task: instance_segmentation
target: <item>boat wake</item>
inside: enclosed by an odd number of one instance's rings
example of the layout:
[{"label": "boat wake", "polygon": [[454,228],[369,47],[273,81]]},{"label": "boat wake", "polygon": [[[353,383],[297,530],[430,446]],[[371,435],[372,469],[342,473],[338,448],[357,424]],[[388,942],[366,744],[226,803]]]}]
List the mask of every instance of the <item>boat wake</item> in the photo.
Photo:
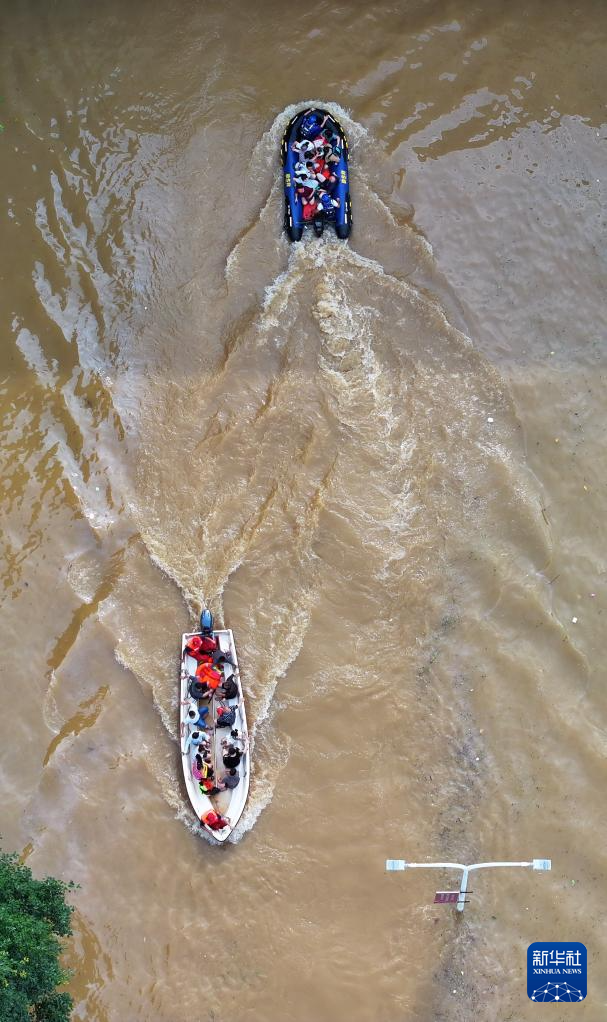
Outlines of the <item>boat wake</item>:
[{"label": "boat wake", "polygon": [[[253,768],[249,804],[231,840],[239,841],[271,801],[276,783],[292,759],[293,739],[283,722],[282,706],[305,704],[327,691],[344,670],[342,684],[359,692],[364,674],[351,659],[365,628],[397,662],[418,656],[427,624],[441,611],[445,581],[472,549],[492,560],[524,554],[541,569],[551,545],[534,511],[538,499],[534,481],[522,470],[521,437],[511,399],[496,373],[446,315],[449,304],[428,245],[412,228],[394,196],[390,163],[365,129],[340,108],[314,99],[342,121],[350,139],[357,229],[347,245],[329,236],[289,246],[280,233],[278,142],[297,105],[282,110],[249,157],[243,202],[248,224],[217,258],[225,285],[209,306],[208,287],[194,279],[187,281],[187,318],[179,322],[178,337],[204,329],[207,346],[188,342],[171,353],[170,373],[162,364],[142,375],[137,369],[111,393],[138,454],[132,477],[119,474],[122,514],[128,514],[129,541],[117,544],[118,526],[104,519],[104,570],[97,579],[83,558],[69,570],[73,587],[87,609],[74,617],[74,638],[85,623],[112,636],[116,666],[133,678],[160,726],[149,719],[145,733],[146,765],[176,816],[200,833],[179,781],[176,636],[190,627],[205,604],[235,632],[251,731]],[[47,698],[48,722],[58,732],[70,718],[66,665],[58,653]],[[529,508],[525,538],[483,536],[505,490],[519,518]],[[22,344],[44,380],[52,370],[25,337]],[[79,491],[89,521],[95,503]],[[94,700],[97,688],[81,695]]]}]

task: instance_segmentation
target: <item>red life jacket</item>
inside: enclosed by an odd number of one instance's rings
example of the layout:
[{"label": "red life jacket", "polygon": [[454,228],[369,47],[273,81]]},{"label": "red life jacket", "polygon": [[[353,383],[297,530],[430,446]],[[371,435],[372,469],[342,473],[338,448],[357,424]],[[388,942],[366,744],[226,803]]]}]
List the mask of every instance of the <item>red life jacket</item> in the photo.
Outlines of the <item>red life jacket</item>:
[{"label": "red life jacket", "polygon": [[323,157],[318,157],[313,160],[314,170],[317,175],[322,175],[325,180],[331,177],[331,171],[328,167]]},{"label": "red life jacket", "polygon": [[201,822],[214,830],[217,829],[225,829],[223,828],[229,824],[224,819],[214,811],[209,811],[201,817]]},{"label": "red life jacket", "polygon": [[201,636],[195,635],[190,637],[185,646],[185,650],[189,655],[196,656],[196,654],[201,648],[202,641]]},{"label": "red life jacket", "polygon": [[217,641],[213,637],[209,636],[203,636],[200,640],[200,650],[206,652],[213,652],[217,650]]},{"label": "red life jacket", "polygon": [[212,663],[212,654],[200,647],[193,648],[189,643],[185,648],[186,653],[198,662],[207,662]]}]

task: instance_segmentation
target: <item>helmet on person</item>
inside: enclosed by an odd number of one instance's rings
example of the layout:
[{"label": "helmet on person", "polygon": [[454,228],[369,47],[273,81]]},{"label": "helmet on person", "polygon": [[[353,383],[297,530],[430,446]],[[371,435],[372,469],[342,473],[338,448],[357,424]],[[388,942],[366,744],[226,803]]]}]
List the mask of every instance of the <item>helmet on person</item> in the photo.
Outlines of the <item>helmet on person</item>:
[{"label": "helmet on person", "polygon": [[304,136],[308,137],[318,130],[321,123],[321,120],[318,114],[314,113],[310,113],[304,117],[301,123],[301,131]]},{"label": "helmet on person", "polygon": [[206,635],[211,634],[213,630],[213,615],[209,610],[205,608],[202,612],[200,618],[200,622],[201,632]]}]

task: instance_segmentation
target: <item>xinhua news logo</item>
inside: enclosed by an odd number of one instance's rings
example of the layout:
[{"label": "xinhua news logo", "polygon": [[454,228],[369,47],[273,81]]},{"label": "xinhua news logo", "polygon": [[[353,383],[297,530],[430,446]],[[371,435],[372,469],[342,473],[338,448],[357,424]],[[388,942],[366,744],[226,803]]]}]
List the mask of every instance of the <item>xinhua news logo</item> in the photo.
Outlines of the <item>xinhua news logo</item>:
[{"label": "xinhua news logo", "polygon": [[585,945],[579,942],[560,942],[535,942],[529,945],[527,953],[527,991],[529,999],[535,1002],[582,1002],[587,996],[587,951]]}]

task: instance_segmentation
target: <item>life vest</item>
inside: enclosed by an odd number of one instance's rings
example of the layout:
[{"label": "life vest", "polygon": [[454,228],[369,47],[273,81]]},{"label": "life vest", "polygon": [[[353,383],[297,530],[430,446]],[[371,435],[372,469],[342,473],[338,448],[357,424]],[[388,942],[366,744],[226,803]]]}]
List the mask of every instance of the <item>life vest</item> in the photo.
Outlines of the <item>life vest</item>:
[{"label": "life vest", "polygon": [[222,817],[213,811],[209,811],[201,816],[201,822],[212,829],[223,829],[228,825],[226,820],[225,822]]},{"label": "life vest", "polygon": [[185,647],[185,651],[190,655],[195,656],[201,647],[202,641],[201,636],[195,635],[190,637]]},{"label": "life vest", "polygon": [[186,653],[198,662],[212,662],[212,651],[208,651],[202,648],[192,649],[187,646],[185,648]]},{"label": "life vest", "polygon": [[211,690],[216,690],[222,679],[221,673],[214,668],[210,663],[206,662],[198,665],[196,672],[196,676],[202,683],[206,683]]},{"label": "life vest", "polygon": [[206,652],[213,652],[217,650],[217,641],[211,636],[203,636],[200,642],[200,650]]}]

